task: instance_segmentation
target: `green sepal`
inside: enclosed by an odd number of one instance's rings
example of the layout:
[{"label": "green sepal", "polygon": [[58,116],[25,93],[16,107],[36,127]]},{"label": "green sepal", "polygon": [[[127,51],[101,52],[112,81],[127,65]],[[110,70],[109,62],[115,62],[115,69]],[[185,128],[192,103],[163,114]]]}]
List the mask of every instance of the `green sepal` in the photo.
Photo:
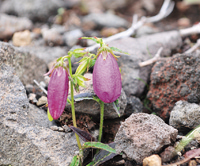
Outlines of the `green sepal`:
[{"label": "green sepal", "polygon": [[114,51],[122,53],[129,55],[130,55],[130,54],[119,49],[115,47],[110,47],[111,50]]},{"label": "green sepal", "polygon": [[71,51],[68,52],[69,57],[73,56],[72,55],[76,58],[78,58],[84,56],[87,52],[82,51],[86,48],[78,48],[76,49],[75,49]]},{"label": "green sepal", "polygon": [[120,116],[121,116],[119,111],[120,109],[120,107],[118,105],[118,99],[114,102],[113,103],[113,107],[116,112],[120,118]]},{"label": "green sepal", "polygon": [[47,114],[49,121],[53,121],[53,119],[49,111],[49,107],[47,110]]},{"label": "green sepal", "polygon": [[79,166],[80,164],[80,159],[78,155],[75,155],[73,158],[71,163],[70,166]]},{"label": "green sepal", "polygon": [[81,39],[87,39],[95,41],[98,45],[99,43],[101,47],[103,45],[103,41],[102,38],[92,37],[81,37]]},{"label": "green sepal", "polygon": [[101,143],[102,142],[85,142],[82,147],[82,149],[89,148],[93,148],[102,149],[112,153],[116,153],[116,150],[110,147],[109,145]]}]

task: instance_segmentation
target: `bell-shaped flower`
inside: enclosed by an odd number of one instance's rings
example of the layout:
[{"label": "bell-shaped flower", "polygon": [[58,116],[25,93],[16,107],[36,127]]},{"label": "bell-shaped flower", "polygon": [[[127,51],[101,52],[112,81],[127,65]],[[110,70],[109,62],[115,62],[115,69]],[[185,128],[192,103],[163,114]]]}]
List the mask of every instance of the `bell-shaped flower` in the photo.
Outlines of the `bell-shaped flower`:
[{"label": "bell-shaped flower", "polygon": [[50,81],[48,87],[48,92],[47,96],[49,111],[53,119],[57,119],[60,117],[64,110],[66,103],[68,94],[69,86],[69,81],[68,74],[67,70],[62,67],[56,67],[52,72],[52,76],[51,74]]},{"label": "bell-shaped flower", "polygon": [[121,76],[119,68],[116,60],[112,53],[111,53],[107,51],[102,51],[98,56],[94,66],[93,73],[93,85],[94,91],[96,94],[103,102],[108,103],[114,102],[114,101],[118,99],[118,98],[121,94],[122,83],[121,82]]}]

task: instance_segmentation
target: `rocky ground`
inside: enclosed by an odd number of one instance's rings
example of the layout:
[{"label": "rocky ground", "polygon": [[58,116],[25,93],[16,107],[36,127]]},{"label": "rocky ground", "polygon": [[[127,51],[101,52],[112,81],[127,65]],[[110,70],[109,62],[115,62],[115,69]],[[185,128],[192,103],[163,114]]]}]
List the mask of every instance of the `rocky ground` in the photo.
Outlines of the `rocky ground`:
[{"label": "rocky ground", "polygon": [[[127,166],[144,165],[155,166],[171,164],[180,161],[185,161],[181,164],[195,166],[200,164],[199,153],[191,159],[187,157],[186,152],[200,147],[198,136],[188,144],[181,153],[175,154],[174,149],[182,137],[200,124],[200,83],[200,57],[199,40],[200,26],[193,33],[184,30],[198,23],[200,19],[200,4],[186,4],[182,1],[176,0],[171,14],[166,18],[162,17],[155,22],[154,18],[141,21],[142,16],[150,17],[158,14],[164,1],[154,0],[145,1],[131,0],[36,0],[32,1],[26,0],[0,0],[0,106],[0,165],[41,166],[41,165],[64,166],[69,165],[73,157],[78,151],[75,136],[70,127],[72,123],[71,106],[66,104],[65,110],[59,120],[51,122],[47,119],[46,108],[47,98],[45,92],[48,88],[49,77],[43,75],[49,70],[56,59],[67,54],[70,49],[84,47],[94,53],[98,49],[90,47],[94,42],[78,39],[84,36],[95,36],[104,38],[109,45],[116,47],[129,53],[130,55],[115,53],[120,56],[117,63],[121,69],[122,81],[122,93],[119,99],[120,117],[116,114],[112,104],[105,104],[105,116],[103,132],[103,143],[114,143],[118,154],[124,153],[101,165],[114,165]],[[87,99],[75,101],[77,127],[91,133],[96,138],[98,134],[100,106],[96,101]],[[86,82],[87,89],[81,88],[80,93],[74,94],[77,98],[81,95],[88,94],[94,94],[92,82],[92,68],[85,76],[91,80]],[[110,36],[124,32],[132,26],[137,25],[138,22],[143,23],[128,35],[122,35],[120,39],[110,40]],[[84,165],[90,162],[94,152],[86,151]],[[73,58],[73,72],[77,67],[77,59]],[[132,18],[135,13],[139,20],[135,19],[132,25]]]}]

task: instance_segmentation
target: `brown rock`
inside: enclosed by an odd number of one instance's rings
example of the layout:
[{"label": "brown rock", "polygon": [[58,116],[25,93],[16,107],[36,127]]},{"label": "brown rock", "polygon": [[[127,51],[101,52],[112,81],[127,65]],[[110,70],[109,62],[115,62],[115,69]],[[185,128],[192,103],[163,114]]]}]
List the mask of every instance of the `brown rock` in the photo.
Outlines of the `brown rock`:
[{"label": "brown rock", "polygon": [[181,100],[185,100],[191,103],[200,103],[200,95],[199,90],[200,86],[199,81],[200,83],[200,61],[199,57],[196,57],[191,55],[187,55],[183,54],[184,55],[177,55],[165,61],[160,61],[156,63],[152,69],[151,78],[150,89],[147,96],[152,103],[154,109],[163,119],[167,120],[172,109],[177,101]]}]

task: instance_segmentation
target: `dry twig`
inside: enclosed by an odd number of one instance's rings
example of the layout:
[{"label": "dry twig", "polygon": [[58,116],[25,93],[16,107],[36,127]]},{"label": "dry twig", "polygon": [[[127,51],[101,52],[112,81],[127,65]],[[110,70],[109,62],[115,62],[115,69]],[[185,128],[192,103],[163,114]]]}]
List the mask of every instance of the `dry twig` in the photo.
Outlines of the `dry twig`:
[{"label": "dry twig", "polygon": [[[174,7],[174,2],[170,0],[165,0],[159,12],[156,16],[150,17],[142,17],[138,22],[137,20],[137,16],[135,15],[134,14],[133,19],[132,26],[130,28],[125,31],[122,32],[109,37],[104,39],[105,44],[106,43],[117,39],[126,37],[130,36],[135,33],[136,30],[144,24],[147,23],[151,22],[156,22],[160,20],[161,20],[169,15],[172,11]],[[99,47],[99,44],[96,44],[92,46],[86,48],[85,51],[89,51],[88,52],[92,51],[98,47]]]},{"label": "dry twig", "polygon": [[164,59],[160,57],[160,55],[163,49],[163,47],[159,48],[159,49],[156,54],[153,58],[143,62],[139,63],[139,66],[142,67],[149,65],[157,61],[157,60]]},{"label": "dry twig", "polygon": [[185,54],[189,54],[196,50],[199,46],[200,48],[200,39],[198,39],[196,44],[192,47],[186,51],[185,50]]},{"label": "dry twig", "polygon": [[34,83],[47,95],[47,91],[35,80],[34,79]]}]

